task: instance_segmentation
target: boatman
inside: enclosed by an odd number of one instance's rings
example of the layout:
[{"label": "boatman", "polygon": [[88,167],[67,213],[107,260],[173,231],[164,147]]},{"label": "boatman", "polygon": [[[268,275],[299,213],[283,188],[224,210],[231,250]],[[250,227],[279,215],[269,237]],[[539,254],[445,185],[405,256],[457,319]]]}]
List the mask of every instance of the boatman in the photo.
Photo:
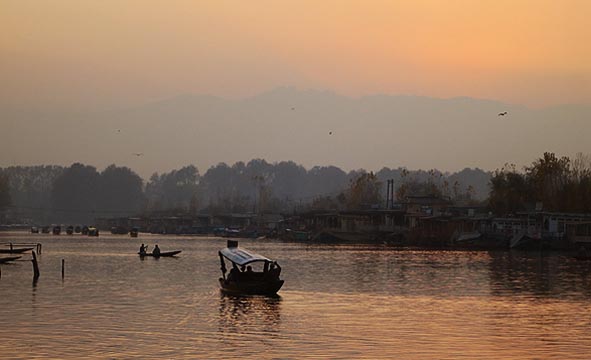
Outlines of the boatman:
[{"label": "boatman", "polygon": [[145,255],[147,250],[147,246],[145,246],[142,242],[139,252],[140,255]]}]

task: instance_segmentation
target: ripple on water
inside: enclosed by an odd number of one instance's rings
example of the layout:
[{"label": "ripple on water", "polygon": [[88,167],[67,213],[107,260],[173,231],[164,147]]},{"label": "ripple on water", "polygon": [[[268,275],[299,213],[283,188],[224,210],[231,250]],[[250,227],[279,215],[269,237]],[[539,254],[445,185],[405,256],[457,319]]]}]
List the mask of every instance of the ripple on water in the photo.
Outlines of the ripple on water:
[{"label": "ripple on water", "polygon": [[[133,240],[123,236],[103,236],[92,241],[84,237],[56,237],[39,235],[34,241],[43,242],[43,253],[39,258],[42,274],[36,285],[31,284],[31,263],[23,262],[3,267],[0,282],[0,316],[7,325],[0,327],[0,352],[3,358],[267,358],[470,359],[586,358],[591,351],[591,290],[588,264],[578,263],[561,254],[544,254],[397,250],[383,246],[351,246],[290,244],[270,241],[241,240],[241,245],[280,260],[286,284],[279,297],[237,297],[222,295],[217,288],[219,265],[217,250],[225,245],[224,239],[147,236]],[[178,259],[139,259],[135,253],[141,242],[152,244],[157,242],[164,249],[183,249]],[[61,280],[61,259],[66,259],[66,278]],[[14,234],[14,240],[22,240],[23,234]]]}]

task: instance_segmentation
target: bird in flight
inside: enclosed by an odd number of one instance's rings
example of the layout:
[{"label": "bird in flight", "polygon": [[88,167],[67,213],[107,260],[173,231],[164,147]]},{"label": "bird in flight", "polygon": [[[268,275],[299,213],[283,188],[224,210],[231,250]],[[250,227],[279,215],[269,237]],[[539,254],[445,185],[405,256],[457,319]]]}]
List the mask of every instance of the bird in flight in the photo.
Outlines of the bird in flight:
[{"label": "bird in flight", "polygon": [[507,111],[506,111],[499,113],[498,116],[504,116],[508,114]]},{"label": "bird in flight", "polygon": [[332,135],[332,131],[329,131],[329,135]]},{"label": "bird in flight", "polygon": [[138,157],[141,156],[143,156],[143,153],[132,153],[132,155],[134,155]]}]

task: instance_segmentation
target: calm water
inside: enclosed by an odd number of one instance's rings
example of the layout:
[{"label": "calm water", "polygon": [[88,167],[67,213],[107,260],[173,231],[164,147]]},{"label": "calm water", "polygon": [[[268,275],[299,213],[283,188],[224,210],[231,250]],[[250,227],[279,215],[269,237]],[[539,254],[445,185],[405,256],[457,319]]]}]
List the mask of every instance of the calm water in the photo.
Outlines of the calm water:
[{"label": "calm water", "polygon": [[[0,291],[0,358],[163,358],[352,359],[589,359],[591,352],[591,262],[571,260],[563,254],[499,252],[404,251],[381,246],[336,246],[284,243],[267,240],[241,240],[240,245],[280,261],[286,283],[277,298],[222,296],[218,290],[219,264],[216,251],[225,246],[225,239],[190,237],[166,237],[141,234],[138,239],[104,234],[98,239],[83,237],[0,233],[0,241],[41,242],[44,250],[39,259],[41,277],[35,285],[32,280],[32,267],[30,261],[1,266]],[[152,245],[158,243],[163,251],[178,249],[184,250],[178,258],[141,259],[135,254],[142,242]],[[61,258],[66,260],[65,280],[61,278]]]}]

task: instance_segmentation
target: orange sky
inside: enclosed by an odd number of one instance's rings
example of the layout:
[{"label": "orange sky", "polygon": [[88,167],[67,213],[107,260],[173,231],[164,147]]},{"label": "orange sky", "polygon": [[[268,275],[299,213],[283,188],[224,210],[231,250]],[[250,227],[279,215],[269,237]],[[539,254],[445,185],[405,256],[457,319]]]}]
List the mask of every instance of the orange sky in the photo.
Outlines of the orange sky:
[{"label": "orange sky", "polygon": [[591,1],[582,0],[408,1],[218,1],[135,1],[103,0],[99,1],[59,0],[51,1],[3,0],[0,6],[0,104],[40,107],[61,106],[74,108],[124,106],[187,93],[204,93],[222,96],[248,96],[279,86],[292,85],[302,88],[330,89],[339,93],[356,96],[376,93],[424,95],[438,97],[466,96],[495,99],[537,107],[566,103],[591,103]]}]

